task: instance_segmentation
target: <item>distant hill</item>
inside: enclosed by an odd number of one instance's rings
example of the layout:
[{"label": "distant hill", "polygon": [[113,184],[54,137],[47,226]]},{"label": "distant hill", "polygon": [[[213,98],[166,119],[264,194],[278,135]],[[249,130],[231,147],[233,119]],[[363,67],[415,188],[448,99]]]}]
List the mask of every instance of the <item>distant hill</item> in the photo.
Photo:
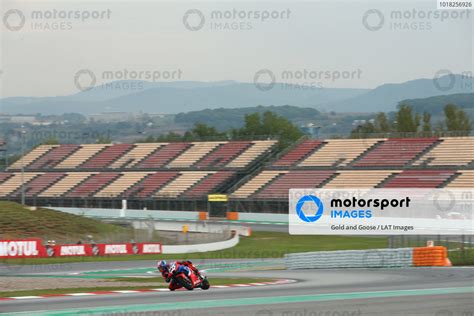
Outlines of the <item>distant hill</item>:
[{"label": "distant hill", "polygon": [[[385,84],[373,89],[311,88],[307,87],[291,88],[277,82],[272,89],[265,91],[258,90],[253,83],[241,83],[233,81],[207,82],[182,81],[172,82],[116,81],[96,87],[88,91],[66,96],[36,98],[32,97],[15,97],[0,99],[0,111],[9,114],[60,114],[74,112],[87,115],[102,112],[137,112],[171,114],[207,109],[255,107],[259,105],[270,106],[278,106],[289,105],[312,108],[327,112],[331,111],[342,112],[364,112],[393,111],[401,100],[423,98],[448,94],[471,93],[474,86],[474,80],[457,75],[447,75],[436,80],[430,79],[419,79],[397,84]],[[449,89],[440,89],[440,85]]]},{"label": "distant hill", "polygon": [[474,93],[467,93],[463,94],[444,95],[420,99],[410,99],[404,100],[399,102],[399,105],[403,104],[407,104],[411,106],[415,111],[420,113],[427,112],[433,115],[438,115],[443,113],[444,107],[448,104],[454,104],[462,108],[467,112],[474,116]]},{"label": "distant hill", "polygon": [[263,106],[227,109],[223,108],[213,109],[207,109],[199,111],[195,111],[184,113],[180,113],[175,116],[175,123],[192,125],[196,123],[205,123],[220,130],[226,130],[230,128],[241,128],[244,124],[244,115],[257,112],[262,113],[266,111],[271,111],[288,119],[293,122],[315,121],[322,118],[321,114],[318,110],[311,108],[304,108],[286,105],[287,106],[271,106],[265,107]]},{"label": "distant hill", "polygon": [[[434,96],[467,93],[474,92],[474,78],[465,78],[460,75],[454,75],[450,76],[446,75],[435,80],[431,79],[419,79],[397,84],[385,84],[363,94],[346,100],[329,103],[327,106],[333,110],[339,112],[386,112],[395,110],[398,103],[403,100],[425,98]],[[452,88],[444,91],[438,87],[448,87],[453,84]]]},{"label": "distant hill", "polygon": [[232,108],[251,107],[261,105],[282,105],[291,104],[316,108],[323,104],[354,97],[368,91],[367,89],[302,89],[294,90],[282,89],[278,84],[272,89],[268,91],[260,91],[252,83],[238,83],[230,81],[212,83],[188,82],[150,83],[146,82],[118,81],[83,92],[69,96],[36,98],[28,97],[19,97],[7,98],[0,100],[0,111],[9,114],[33,114],[37,113],[58,115],[64,113],[74,112],[86,115],[101,112],[137,112],[171,114],[201,110],[205,108]]}]

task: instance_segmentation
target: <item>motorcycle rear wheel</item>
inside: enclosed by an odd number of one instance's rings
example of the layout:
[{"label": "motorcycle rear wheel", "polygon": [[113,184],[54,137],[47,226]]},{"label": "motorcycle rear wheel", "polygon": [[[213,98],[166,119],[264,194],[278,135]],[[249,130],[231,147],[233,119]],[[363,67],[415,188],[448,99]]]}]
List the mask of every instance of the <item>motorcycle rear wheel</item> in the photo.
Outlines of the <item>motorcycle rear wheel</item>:
[{"label": "motorcycle rear wheel", "polygon": [[177,283],[178,283],[188,290],[193,290],[193,285],[191,281],[186,278],[185,278],[181,276],[177,276],[176,279]]}]

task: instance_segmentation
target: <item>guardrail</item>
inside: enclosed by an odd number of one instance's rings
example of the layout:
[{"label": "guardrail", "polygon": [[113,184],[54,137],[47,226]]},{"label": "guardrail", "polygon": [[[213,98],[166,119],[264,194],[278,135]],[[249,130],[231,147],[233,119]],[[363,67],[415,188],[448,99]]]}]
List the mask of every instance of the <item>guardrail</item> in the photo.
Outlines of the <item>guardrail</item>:
[{"label": "guardrail", "polygon": [[114,209],[92,208],[79,208],[57,207],[48,207],[51,209],[72,214],[98,218],[109,218],[114,219],[118,218],[137,219],[173,220],[199,220],[202,212],[194,211],[177,211],[159,210],[123,209]]},{"label": "guardrail", "polygon": [[186,231],[190,232],[207,233],[222,233],[228,231],[235,231],[238,235],[245,236],[251,236],[251,228],[237,225],[207,223],[203,221],[197,222],[181,223],[183,222],[172,222],[168,221],[164,222],[156,221],[152,222],[145,220],[134,220],[131,225],[136,229],[150,229],[151,226],[154,230],[163,231],[183,231],[183,226],[186,226]]},{"label": "guardrail", "polygon": [[235,234],[232,238],[224,241],[218,242],[201,244],[187,245],[162,245],[162,254],[171,254],[196,253],[221,250],[229,248],[236,246],[239,242],[239,234]]},{"label": "guardrail", "polygon": [[232,220],[244,222],[253,222],[257,223],[261,222],[270,223],[274,222],[275,223],[288,223],[288,214],[265,213],[260,213],[240,212],[227,212],[227,219]]},{"label": "guardrail", "polygon": [[309,252],[289,254],[285,255],[285,262],[287,269],[350,268],[397,268],[423,266],[450,266],[446,248],[437,246],[439,247],[428,247],[385,249],[353,250]]}]

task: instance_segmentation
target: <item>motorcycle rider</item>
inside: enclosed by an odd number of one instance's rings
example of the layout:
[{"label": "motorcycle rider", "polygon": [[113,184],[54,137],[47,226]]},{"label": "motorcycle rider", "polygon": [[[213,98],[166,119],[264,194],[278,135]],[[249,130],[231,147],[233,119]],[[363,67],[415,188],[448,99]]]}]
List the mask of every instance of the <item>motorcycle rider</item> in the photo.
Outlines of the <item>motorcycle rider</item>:
[{"label": "motorcycle rider", "polygon": [[[157,265],[157,268],[160,272],[167,283],[169,283],[170,282],[172,277],[169,272],[170,268],[170,264],[169,264],[164,260],[160,260]],[[182,265],[187,267],[195,273],[198,277],[202,279],[202,277],[198,269],[193,265],[191,261],[187,260],[183,261],[176,261],[174,265],[178,266]]]},{"label": "motorcycle rider", "polygon": [[169,277],[169,271],[170,265],[164,260],[160,260],[159,262],[158,260],[157,267],[158,271],[160,272],[162,276],[166,281],[168,283],[170,282]]},{"label": "motorcycle rider", "polygon": [[[171,265],[166,262],[165,260],[162,260],[158,262],[157,267],[160,272],[162,276],[169,285],[169,290],[173,291],[181,287],[182,286],[174,281],[173,276],[170,271]],[[177,269],[176,268],[176,272],[180,266],[184,266],[188,268],[189,274],[191,270],[201,279],[203,279],[197,268],[193,265],[191,261],[176,261],[174,264]]]}]

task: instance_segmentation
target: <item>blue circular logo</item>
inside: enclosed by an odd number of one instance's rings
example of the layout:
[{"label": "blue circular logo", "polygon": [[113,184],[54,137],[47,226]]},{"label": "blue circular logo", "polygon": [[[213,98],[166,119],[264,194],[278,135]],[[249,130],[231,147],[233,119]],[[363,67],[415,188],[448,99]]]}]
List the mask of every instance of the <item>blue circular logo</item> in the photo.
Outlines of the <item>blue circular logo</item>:
[{"label": "blue circular logo", "polygon": [[[314,222],[316,221],[322,216],[324,208],[322,201],[317,197],[312,195],[308,195],[301,197],[298,201],[296,206],[296,210],[297,214],[302,221],[307,222]],[[317,213],[313,216],[308,216],[304,213],[303,209],[303,205],[307,202],[316,204],[317,209]]]}]

